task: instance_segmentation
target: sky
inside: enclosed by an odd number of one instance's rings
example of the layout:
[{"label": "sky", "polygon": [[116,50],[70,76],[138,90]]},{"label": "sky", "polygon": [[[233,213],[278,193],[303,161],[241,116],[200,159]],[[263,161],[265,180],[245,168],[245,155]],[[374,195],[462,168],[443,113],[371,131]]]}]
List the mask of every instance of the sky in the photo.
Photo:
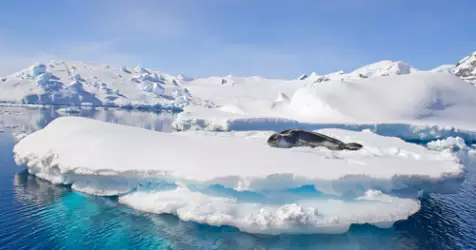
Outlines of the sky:
[{"label": "sky", "polygon": [[139,64],[171,74],[183,73],[188,76],[199,77],[222,75],[252,76],[257,75],[266,77],[293,79],[304,73],[316,72],[322,74],[341,70],[350,71],[364,65],[383,60],[404,61],[419,69],[425,70],[444,64],[453,64],[476,50],[476,34],[473,21],[476,1],[472,0],[292,0],[168,0],[44,0],[40,1],[0,1],[0,76],[21,70],[36,62],[47,62],[53,59],[102,62],[118,66],[124,65],[133,66]]}]

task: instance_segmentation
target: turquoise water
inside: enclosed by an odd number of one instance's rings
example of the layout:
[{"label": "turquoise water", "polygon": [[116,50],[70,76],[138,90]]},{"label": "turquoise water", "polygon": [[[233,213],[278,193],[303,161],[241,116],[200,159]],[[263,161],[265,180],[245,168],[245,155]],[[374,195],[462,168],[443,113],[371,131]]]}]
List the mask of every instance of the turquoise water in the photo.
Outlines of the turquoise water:
[{"label": "turquoise water", "polygon": [[[121,205],[112,198],[97,197],[83,194],[72,190],[68,186],[53,185],[32,176],[13,162],[12,149],[14,145],[12,134],[19,130],[38,129],[57,117],[52,110],[17,110],[9,111],[10,116],[17,112],[15,122],[3,115],[1,119],[6,128],[0,135],[0,249],[476,249],[476,176],[474,167],[469,167],[467,178],[458,194],[446,195],[432,195],[424,197],[422,201],[422,209],[405,221],[398,222],[391,229],[380,229],[367,225],[354,225],[348,233],[339,235],[307,235],[295,236],[287,235],[277,236],[255,235],[243,233],[232,227],[214,227],[191,222],[184,222],[171,215],[159,215],[140,212]],[[159,130],[167,130],[169,119],[163,114],[124,113],[112,111],[90,111],[86,116],[98,119]],[[27,116],[27,120],[19,118]]]}]

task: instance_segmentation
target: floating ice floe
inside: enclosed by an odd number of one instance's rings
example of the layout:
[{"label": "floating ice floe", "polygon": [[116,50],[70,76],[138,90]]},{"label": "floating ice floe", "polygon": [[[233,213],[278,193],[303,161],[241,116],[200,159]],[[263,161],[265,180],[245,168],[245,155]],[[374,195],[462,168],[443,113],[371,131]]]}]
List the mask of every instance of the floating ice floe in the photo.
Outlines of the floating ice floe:
[{"label": "floating ice floe", "polygon": [[381,227],[390,227],[395,221],[405,219],[419,210],[420,204],[418,198],[422,191],[433,192],[454,192],[463,178],[464,169],[455,154],[430,150],[422,146],[407,143],[398,138],[380,136],[368,131],[360,132],[337,129],[323,129],[318,131],[346,142],[356,142],[365,146],[359,151],[331,151],[325,148],[299,148],[285,149],[268,147],[266,140],[273,131],[227,132],[223,133],[196,131],[173,133],[163,133],[76,117],[63,117],[55,120],[45,127],[21,140],[14,149],[16,163],[28,166],[30,173],[54,183],[72,185],[72,189],[95,195],[118,196],[119,202],[140,210],[156,213],[171,213],[184,220],[217,225],[230,225],[247,232],[272,234],[289,233],[341,233],[347,231],[350,225],[368,223]]}]

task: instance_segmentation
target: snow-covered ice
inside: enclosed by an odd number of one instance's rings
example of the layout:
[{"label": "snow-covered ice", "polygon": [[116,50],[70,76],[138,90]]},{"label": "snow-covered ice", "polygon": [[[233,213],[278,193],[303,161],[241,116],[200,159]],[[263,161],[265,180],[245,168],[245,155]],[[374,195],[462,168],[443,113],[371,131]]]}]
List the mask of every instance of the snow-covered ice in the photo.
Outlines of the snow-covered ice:
[{"label": "snow-covered ice", "polygon": [[398,138],[380,136],[368,131],[359,132],[337,129],[324,129],[318,131],[346,142],[357,142],[365,146],[360,151],[333,151],[323,148],[302,148],[284,149],[267,147],[266,140],[272,131],[226,132],[222,133],[198,131],[163,133],[76,117],[63,117],[55,120],[44,128],[24,138],[14,147],[15,159],[18,164],[24,164],[29,168],[29,172],[54,183],[71,184],[73,189],[96,195],[119,195],[119,201],[127,205],[147,212],[176,214],[180,219],[216,225],[232,225],[246,232],[275,234],[282,233],[334,233],[345,232],[351,224],[369,223],[381,227],[391,226],[395,221],[404,219],[419,210],[420,205],[417,199],[422,190],[430,192],[454,192],[463,176],[464,170],[455,154],[430,150],[422,146],[407,143]]}]

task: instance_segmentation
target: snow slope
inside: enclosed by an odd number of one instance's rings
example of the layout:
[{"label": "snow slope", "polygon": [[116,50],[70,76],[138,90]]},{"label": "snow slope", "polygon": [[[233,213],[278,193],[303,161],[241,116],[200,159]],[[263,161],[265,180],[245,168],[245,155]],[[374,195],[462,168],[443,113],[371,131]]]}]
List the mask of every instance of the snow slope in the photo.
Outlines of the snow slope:
[{"label": "snow slope", "polygon": [[268,147],[265,140],[273,132],[235,132],[218,134],[206,132],[163,133],[75,117],[63,117],[55,120],[45,127],[21,140],[14,148],[15,158],[18,164],[24,164],[29,168],[29,172],[54,183],[71,184],[73,189],[96,195],[118,195],[120,202],[144,211],[175,214],[182,219],[215,225],[232,225],[246,232],[275,234],[284,233],[336,233],[345,232],[351,224],[369,223],[383,227],[391,226],[394,221],[405,219],[419,209],[420,205],[417,199],[422,189],[431,192],[454,192],[463,175],[463,167],[456,156],[448,152],[431,151],[421,146],[406,143],[397,138],[379,136],[370,132],[357,132],[335,129],[328,129],[318,131],[348,142],[352,141],[364,144],[364,149],[357,151],[332,151],[322,148],[312,149],[306,148],[281,149]]},{"label": "snow slope", "polygon": [[335,116],[340,120],[342,115],[358,121],[393,121],[430,119],[457,120],[465,120],[469,112],[476,107],[476,89],[457,78],[448,74],[440,73],[441,74],[416,73],[411,75],[375,78],[350,82],[332,82],[299,89],[292,96],[289,108],[293,113],[309,121],[329,120]]},{"label": "snow slope", "polygon": [[[214,77],[198,79],[188,82],[184,85],[194,96],[203,100],[208,100],[217,106],[211,110],[230,114],[267,115],[280,116],[281,112],[281,108],[289,103],[290,96],[299,88],[304,86],[304,83],[300,81],[289,81],[277,79],[267,79],[260,77],[240,77],[229,76],[225,77]],[[196,109],[207,110],[200,107],[190,106],[189,109]]]},{"label": "snow slope", "polygon": [[197,107],[187,107],[178,116],[174,124],[177,130],[199,129],[215,130],[230,130],[235,129],[244,130],[265,128],[276,130],[289,128],[289,126],[310,127],[322,124],[405,124],[455,127],[468,130],[476,130],[476,117],[470,115],[476,108],[476,88],[451,74],[441,73],[418,72],[408,75],[377,77],[348,81],[332,81],[309,85],[299,80],[292,81],[262,80],[258,81],[248,78],[234,79],[234,86],[217,86],[206,82],[193,81],[186,85],[194,96],[213,101],[218,107],[225,106],[225,109],[216,108],[208,109]]},{"label": "snow slope", "polygon": [[60,61],[56,60],[46,64],[36,64],[17,73],[1,79],[0,84],[0,101],[11,103],[36,104],[51,104],[74,105],[86,104],[98,106],[140,107],[151,108],[167,108],[182,107],[194,101],[189,92],[181,86],[181,81],[175,77],[156,71],[138,66],[134,68],[121,67],[117,69],[105,64],[76,62]]}]

